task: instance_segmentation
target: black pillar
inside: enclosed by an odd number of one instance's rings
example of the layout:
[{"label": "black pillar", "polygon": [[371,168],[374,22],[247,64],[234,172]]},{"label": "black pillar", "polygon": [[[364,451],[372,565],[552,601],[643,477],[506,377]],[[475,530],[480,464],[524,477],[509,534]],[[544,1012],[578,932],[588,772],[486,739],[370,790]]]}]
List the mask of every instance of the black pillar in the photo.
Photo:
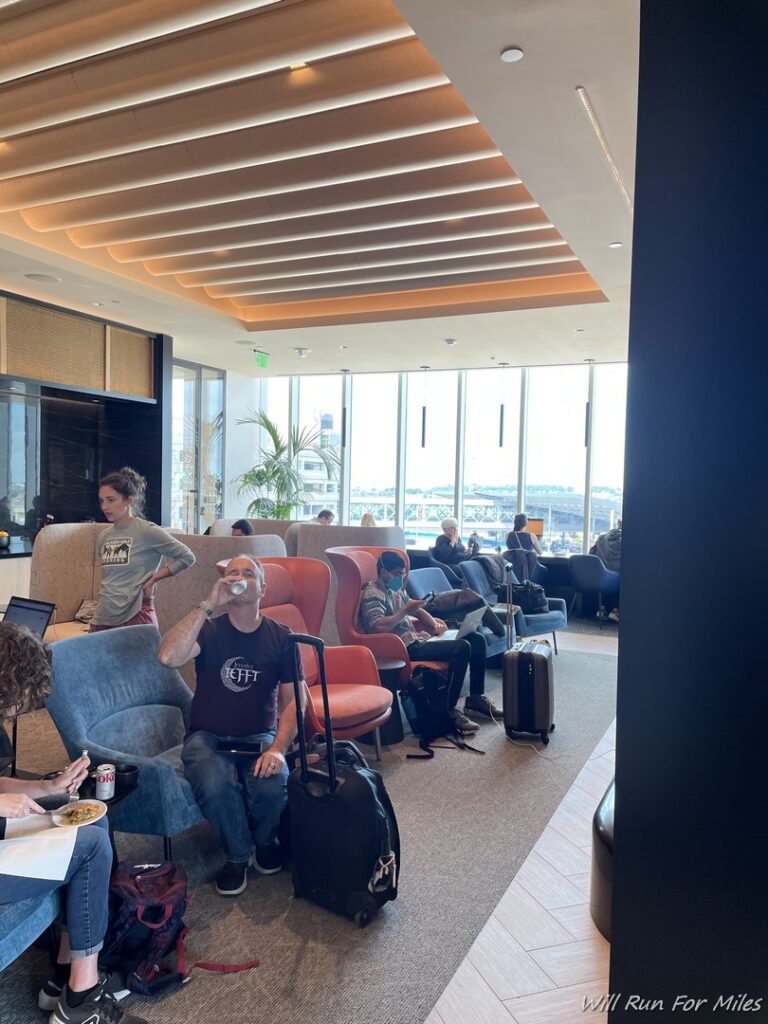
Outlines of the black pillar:
[{"label": "black pillar", "polygon": [[[766,254],[768,159],[768,2],[759,0],[642,0],[639,111],[631,315],[618,704],[615,866],[610,991],[620,994],[610,1021],[768,1021],[768,864],[766,794],[768,787],[768,524],[768,466],[768,277]],[[646,1016],[627,1003],[632,995],[664,1003]],[[683,994],[704,1000],[697,1011],[673,1002]]]}]

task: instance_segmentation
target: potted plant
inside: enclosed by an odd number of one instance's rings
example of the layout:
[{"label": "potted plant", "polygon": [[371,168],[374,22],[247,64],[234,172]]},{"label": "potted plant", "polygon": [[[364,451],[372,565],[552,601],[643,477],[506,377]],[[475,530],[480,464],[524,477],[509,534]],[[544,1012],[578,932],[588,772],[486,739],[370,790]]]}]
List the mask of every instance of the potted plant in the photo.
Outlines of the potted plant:
[{"label": "potted plant", "polygon": [[336,478],[340,463],[339,455],[334,447],[322,445],[320,429],[292,427],[285,439],[278,427],[263,410],[237,420],[238,424],[251,424],[260,427],[267,436],[267,442],[258,449],[258,463],[235,479],[238,484],[238,496],[255,495],[247,508],[247,515],[254,518],[289,519],[296,507],[313,500],[314,494],[298,467],[299,457],[310,455],[323,465],[328,481]]}]

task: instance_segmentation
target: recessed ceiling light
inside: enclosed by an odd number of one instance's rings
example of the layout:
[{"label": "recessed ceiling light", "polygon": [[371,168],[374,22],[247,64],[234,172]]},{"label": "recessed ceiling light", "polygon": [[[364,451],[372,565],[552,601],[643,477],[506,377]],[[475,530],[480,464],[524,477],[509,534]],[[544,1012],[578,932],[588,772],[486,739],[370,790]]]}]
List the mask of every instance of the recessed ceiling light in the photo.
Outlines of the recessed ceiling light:
[{"label": "recessed ceiling light", "polygon": [[42,273],[28,273],[23,276],[32,281],[42,282],[61,283],[62,279],[53,275]]},{"label": "recessed ceiling light", "polygon": [[453,338],[448,338],[444,339],[444,341],[447,346],[455,346],[457,343],[457,339]]},{"label": "recessed ceiling light", "polygon": [[609,247],[613,249],[617,249],[622,247],[623,243],[620,241],[615,241],[611,243],[609,243]]},{"label": "recessed ceiling light", "polygon": [[103,302],[97,301],[95,302],[93,302],[92,305],[96,307],[101,307],[105,304]]},{"label": "recessed ceiling light", "polygon": [[524,57],[524,52],[519,47],[508,47],[501,51],[500,58],[504,63],[512,63],[520,61]]},{"label": "recessed ceiling light", "polygon": [[348,347],[347,345],[339,345],[339,349],[341,350],[345,350],[349,348]]},{"label": "recessed ceiling light", "polygon": [[584,333],[585,328],[577,328],[576,330],[575,328],[575,333]]}]

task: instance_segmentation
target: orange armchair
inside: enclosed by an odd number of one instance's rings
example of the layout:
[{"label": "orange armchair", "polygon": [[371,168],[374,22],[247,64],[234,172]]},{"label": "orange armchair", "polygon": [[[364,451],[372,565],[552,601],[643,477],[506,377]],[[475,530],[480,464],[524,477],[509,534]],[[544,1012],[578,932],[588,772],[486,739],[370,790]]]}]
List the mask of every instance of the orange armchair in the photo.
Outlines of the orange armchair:
[{"label": "orange armchair", "polygon": [[328,549],[326,553],[337,575],[338,585],[336,604],[336,619],[339,636],[344,644],[357,644],[368,648],[376,658],[401,660],[405,663],[399,679],[404,684],[409,680],[416,665],[424,665],[445,672],[445,663],[426,661],[412,662],[401,638],[393,633],[370,634],[361,630],[359,612],[363,586],[377,577],[376,563],[379,555],[385,551],[394,551],[405,560],[407,573],[410,564],[407,553],[402,550],[384,547],[361,547],[346,546]]},{"label": "orange armchair", "polygon": [[[326,670],[333,734],[336,739],[354,738],[374,730],[377,758],[381,758],[378,728],[391,716],[392,695],[380,682],[374,657],[363,646],[330,647],[325,650]],[[330,568],[319,559],[271,557],[260,559],[264,567],[266,587],[261,606],[262,613],[298,633],[318,635],[326,604],[330,585]],[[310,698],[306,715],[307,733],[322,732],[323,707],[316,654],[313,648],[303,647],[302,658]]]}]

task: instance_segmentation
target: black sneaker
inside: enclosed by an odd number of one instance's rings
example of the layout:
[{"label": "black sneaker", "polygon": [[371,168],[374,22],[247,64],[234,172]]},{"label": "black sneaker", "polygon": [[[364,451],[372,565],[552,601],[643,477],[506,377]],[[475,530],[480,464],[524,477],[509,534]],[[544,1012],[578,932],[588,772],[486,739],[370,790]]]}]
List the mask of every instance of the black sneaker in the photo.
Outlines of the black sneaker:
[{"label": "black sneaker", "polygon": [[49,1019],[49,1024],[148,1024],[145,1019],[123,1012],[104,984],[100,984],[95,994],[76,1007],[71,1007],[68,1002],[69,988],[65,986],[55,1009]]},{"label": "black sneaker", "polygon": [[[48,1011],[55,1010],[61,996],[64,986],[56,981],[52,973],[41,988],[38,995],[38,1005],[41,1010]],[[119,1002],[132,993],[125,987],[124,980],[120,975],[114,973],[110,975],[99,974],[101,979],[116,1002]]]},{"label": "black sneaker", "polygon": [[503,709],[499,707],[485,694],[467,696],[464,703],[464,711],[470,713],[479,714],[492,719],[499,720],[503,718]]},{"label": "black sneaker", "polygon": [[479,725],[463,714],[459,709],[454,707],[449,710],[449,714],[453,721],[456,732],[462,735],[471,735],[479,731]]},{"label": "black sneaker", "polygon": [[267,846],[256,846],[254,855],[252,859],[253,865],[257,871],[263,874],[272,874],[277,873],[283,868],[283,861],[281,849],[277,842],[274,842]]},{"label": "black sneaker", "polygon": [[217,875],[215,881],[215,888],[217,893],[223,896],[235,896],[240,894],[246,889],[247,881],[248,862],[235,862],[227,861]]}]

